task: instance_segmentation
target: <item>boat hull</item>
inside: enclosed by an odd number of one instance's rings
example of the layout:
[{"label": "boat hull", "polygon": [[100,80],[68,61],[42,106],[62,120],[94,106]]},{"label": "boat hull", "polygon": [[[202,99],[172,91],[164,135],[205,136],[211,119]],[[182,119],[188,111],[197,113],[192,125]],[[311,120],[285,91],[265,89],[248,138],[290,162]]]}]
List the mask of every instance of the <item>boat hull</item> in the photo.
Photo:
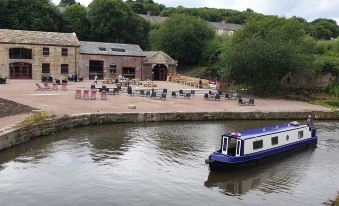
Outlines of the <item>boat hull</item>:
[{"label": "boat hull", "polygon": [[301,142],[298,142],[292,145],[288,145],[279,149],[262,153],[259,155],[248,155],[248,157],[241,157],[241,161],[230,161],[227,159],[223,160],[219,158],[215,158],[212,156],[216,153],[214,153],[208,158],[210,159],[205,160],[205,163],[210,165],[209,166],[211,171],[225,171],[242,169],[242,168],[254,166],[267,161],[276,159],[278,157],[283,156],[281,155],[291,154],[295,151],[301,149],[309,148],[311,146],[316,146],[317,142],[317,137],[313,137],[315,138],[310,138],[309,140]]}]

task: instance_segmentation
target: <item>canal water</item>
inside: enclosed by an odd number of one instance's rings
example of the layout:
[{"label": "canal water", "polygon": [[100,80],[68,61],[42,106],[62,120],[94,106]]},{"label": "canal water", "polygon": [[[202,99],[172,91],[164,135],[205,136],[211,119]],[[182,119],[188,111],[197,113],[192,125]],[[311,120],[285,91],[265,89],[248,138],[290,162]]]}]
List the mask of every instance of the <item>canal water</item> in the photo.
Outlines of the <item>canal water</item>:
[{"label": "canal water", "polygon": [[222,122],[191,122],[132,124],[120,124],[79,128],[58,133],[52,136],[37,138],[25,144],[0,152],[0,203],[7,206],[74,205],[84,206],[105,205],[301,205],[321,205],[329,199],[334,197],[339,189],[339,122],[315,122],[318,129],[319,139],[317,148],[310,148],[291,155],[285,156],[267,164],[241,171],[229,172],[210,172],[208,166],[204,164],[204,160],[213,151],[219,148],[220,136],[224,131],[253,128],[278,123],[270,121],[226,121]]}]

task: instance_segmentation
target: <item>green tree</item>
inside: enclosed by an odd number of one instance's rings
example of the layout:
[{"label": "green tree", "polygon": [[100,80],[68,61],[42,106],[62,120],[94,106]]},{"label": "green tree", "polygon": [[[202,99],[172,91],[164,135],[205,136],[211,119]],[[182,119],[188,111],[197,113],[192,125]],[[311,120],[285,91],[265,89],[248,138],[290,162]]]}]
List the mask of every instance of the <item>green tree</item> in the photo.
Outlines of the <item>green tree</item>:
[{"label": "green tree", "polygon": [[130,43],[134,44],[138,44],[144,48],[148,45],[148,33],[150,29],[150,24],[141,17],[134,13],[128,5],[121,0],[93,0],[89,6],[88,17],[91,27],[92,38],[98,41],[109,42]]},{"label": "green tree", "polygon": [[68,6],[64,12],[62,14],[65,21],[64,30],[64,31],[69,32],[75,32],[80,40],[89,40],[90,38],[90,25],[89,21],[87,17],[87,10],[84,6],[77,4],[73,4],[75,5]]},{"label": "green tree", "polygon": [[321,39],[328,40],[332,38],[337,38],[339,34],[339,28],[335,20],[329,19],[325,19],[321,18],[315,20],[310,23],[310,32],[309,30],[310,35],[317,39]]},{"label": "green tree", "polygon": [[160,48],[179,61],[180,64],[187,65],[193,65],[199,63],[202,55],[203,50],[208,41],[213,38],[215,32],[210,28],[206,22],[200,19],[187,15],[176,15],[167,19],[161,26],[159,32],[159,36]]},{"label": "green tree", "polygon": [[0,7],[3,12],[0,12],[1,18],[0,23],[3,28],[26,30],[51,31],[62,31],[63,20],[60,12],[56,6],[52,4],[50,0],[31,0],[27,1],[11,0],[1,0]]},{"label": "green tree", "polygon": [[280,83],[282,78],[289,73],[293,75],[300,74],[306,77],[309,71],[310,64],[313,60],[314,41],[305,34],[304,27],[297,19],[288,19],[273,17],[266,17],[264,18],[247,23],[242,30],[236,33],[221,55],[222,63],[224,68],[223,75],[233,80],[237,83],[246,85],[253,89],[257,94],[264,95],[268,95],[274,93],[282,87]]},{"label": "green tree", "polygon": [[59,6],[66,7],[66,6],[70,6],[77,3],[76,2],[75,0],[61,0],[59,4]]}]

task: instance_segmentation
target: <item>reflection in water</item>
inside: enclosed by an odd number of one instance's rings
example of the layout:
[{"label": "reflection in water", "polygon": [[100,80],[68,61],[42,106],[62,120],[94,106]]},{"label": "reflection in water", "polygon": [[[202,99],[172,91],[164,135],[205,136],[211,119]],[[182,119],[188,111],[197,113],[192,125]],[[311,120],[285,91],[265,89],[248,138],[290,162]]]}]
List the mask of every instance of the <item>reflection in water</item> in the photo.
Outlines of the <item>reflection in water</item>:
[{"label": "reflection in water", "polygon": [[102,126],[84,127],[77,129],[69,130],[47,137],[37,138],[29,142],[4,151],[0,153],[0,201],[2,205],[15,206],[24,203],[29,206],[46,205],[52,206],[63,205],[79,205],[83,206],[104,205],[222,205],[226,203],[232,205],[318,205],[335,195],[339,187],[339,175],[337,171],[339,164],[336,158],[339,154],[339,129],[338,122],[317,122],[320,136],[317,148],[301,151],[294,155],[290,155],[272,162],[249,169],[239,171],[218,173],[209,171],[208,166],[204,164],[204,159],[212,152],[220,147],[220,135],[227,131],[246,129],[279,123],[271,121],[226,121],[224,122],[196,122],[132,124],[118,124]]}]

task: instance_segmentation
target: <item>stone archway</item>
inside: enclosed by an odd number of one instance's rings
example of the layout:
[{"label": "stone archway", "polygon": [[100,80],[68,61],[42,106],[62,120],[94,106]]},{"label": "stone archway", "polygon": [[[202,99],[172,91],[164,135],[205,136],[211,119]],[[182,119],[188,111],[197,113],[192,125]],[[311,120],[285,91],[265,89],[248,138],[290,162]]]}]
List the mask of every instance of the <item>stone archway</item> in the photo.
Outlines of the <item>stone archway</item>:
[{"label": "stone archway", "polygon": [[153,67],[152,71],[153,75],[153,80],[160,81],[165,81],[167,80],[168,70],[167,66],[163,64],[157,64]]}]

